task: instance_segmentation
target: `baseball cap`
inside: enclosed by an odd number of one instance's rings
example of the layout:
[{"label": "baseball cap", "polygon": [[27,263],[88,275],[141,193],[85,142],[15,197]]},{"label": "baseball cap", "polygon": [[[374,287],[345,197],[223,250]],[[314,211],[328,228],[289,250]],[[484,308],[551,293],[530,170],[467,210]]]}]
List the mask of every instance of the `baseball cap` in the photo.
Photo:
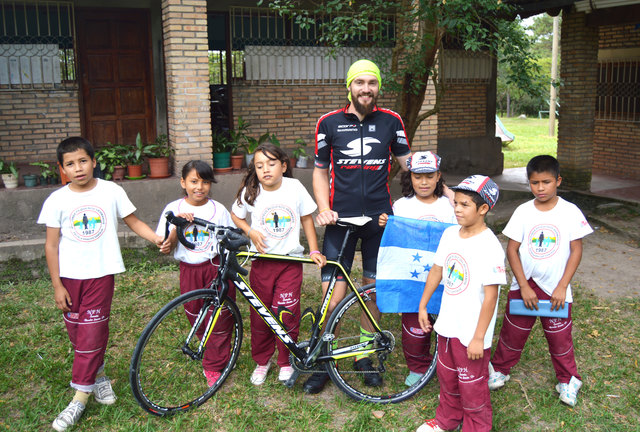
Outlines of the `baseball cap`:
[{"label": "baseball cap", "polygon": [[499,189],[496,183],[487,176],[479,175],[473,175],[463,180],[459,185],[449,188],[454,191],[466,190],[478,193],[489,206],[491,210],[498,201],[499,193]]},{"label": "baseball cap", "polygon": [[406,163],[407,167],[411,172],[418,173],[429,173],[438,171],[440,166],[440,162],[441,158],[436,154],[430,151],[423,151],[421,152],[417,152],[412,155],[407,159]]}]

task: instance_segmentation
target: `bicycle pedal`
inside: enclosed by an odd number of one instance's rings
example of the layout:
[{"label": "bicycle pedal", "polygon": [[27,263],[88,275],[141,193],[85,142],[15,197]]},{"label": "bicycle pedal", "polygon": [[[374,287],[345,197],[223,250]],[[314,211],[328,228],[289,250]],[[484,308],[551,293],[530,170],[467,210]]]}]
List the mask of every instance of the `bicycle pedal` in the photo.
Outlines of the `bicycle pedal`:
[{"label": "bicycle pedal", "polygon": [[282,383],[288,388],[293,388],[294,385],[297,379],[300,374],[297,370],[294,369],[294,371],[290,378]]}]

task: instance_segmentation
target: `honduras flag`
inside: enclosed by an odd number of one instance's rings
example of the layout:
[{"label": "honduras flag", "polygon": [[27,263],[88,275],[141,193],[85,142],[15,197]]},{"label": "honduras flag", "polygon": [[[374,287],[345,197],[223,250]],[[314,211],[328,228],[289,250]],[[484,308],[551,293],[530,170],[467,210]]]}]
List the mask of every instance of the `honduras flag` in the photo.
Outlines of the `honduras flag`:
[{"label": "honduras flag", "polygon": [[[390,216],[383,234],[377,260],[377,276],[376,281],[377,303],[379,310],[386,313],[409,312],[418,313],[418,308],[428,274],[443,231],[453,224],[413,219],[394,216]],[[427,305],[427,311],[435,314],[439,313],[443,289],[443,285],[439,285]]]}]

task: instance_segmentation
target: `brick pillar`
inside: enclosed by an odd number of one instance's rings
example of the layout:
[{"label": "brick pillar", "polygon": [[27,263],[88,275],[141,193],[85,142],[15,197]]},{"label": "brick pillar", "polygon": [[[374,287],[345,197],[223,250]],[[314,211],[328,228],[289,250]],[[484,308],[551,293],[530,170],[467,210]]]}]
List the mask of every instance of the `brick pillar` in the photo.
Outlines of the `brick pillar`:
[{"label": "brick pillar", "polygon": [[211,163],[212,157],[212,146],[209,94],[208,49],[206,0],[162,0],[162,19],[167,88],[168,134],[169,140],[176,150],[176,162],[179,169],[187,161],[193,159],[201,159]]},{"label": "brick pillar", "polygon": [[586,26],[586,14],[573,11],[567,13],[563,12],[561,52],[561,78],[564,85],[560,92],[560,101],[558,135],[558,159],[560,163],[563,180],[563,187],[580,190],[589,190],[591,181],[592,171],[594,130],[597,77],[598,28]]}]

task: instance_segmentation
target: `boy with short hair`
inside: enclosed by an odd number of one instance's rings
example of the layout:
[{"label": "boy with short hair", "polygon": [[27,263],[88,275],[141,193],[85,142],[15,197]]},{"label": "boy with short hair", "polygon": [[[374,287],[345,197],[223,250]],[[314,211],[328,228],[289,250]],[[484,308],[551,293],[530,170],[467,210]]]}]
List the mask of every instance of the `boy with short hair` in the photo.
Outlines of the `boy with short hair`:
[{"label": "boy with short hair", "polygon": [[113,404],[116,399],[109,379],[104,373],[104,359],[109,333],[108,324],[114,288],[114,275],[125,270],[118,241],[117,220],[119,216],[138,235],[158,245],[164,240],[134,215],[135,208],[122,188],[114,183],[94,178],[93,173],[96,163],[92,146],[85,138],[71,137],[62,141],[57,148],[57,158],[71,183],[53,192],[44,203],[37,223],[46,225],[45,255],[53,287],[56,307],[62,311],[70,341],[74,347],[71,387],[76,390],[73,400],[55,419],[51,427],[58,431],[63,431],[77,423],[86,406],[89,396],[93,393],[97,402],[107,405]]},{"label": "boy with short hair", "polygon": [[453,430],[462,425],[462,431],[490,431],[492,426],[492,411],[488,385],[488,366],[500,285],[506,283],[504,252],[497,238],[485,223],[485,216],[498,200],[499,192],[498,187],[488,176],[475,175],[465,179],[457,186],[451,189],[455,192],[454,211],[459,225],[450,227],[444,231],[434,258],[434,264],[429,272],[419,307],[419,321],[424,332],[432,330],[426,309],[427,303],[442,279],[444,287],[440,312],[433,328],[438,333],[438,358],[437,373],[440,384],[439,404],[434,419],[428,420],[418,428],[418,432]]},{"label": "boy with short hair", "polygon": [[[507,255],[514,277],[508,299],[522,299],[528,309],[538,309],[538,300],[550,300],[552,311],[568,306],[568,318],[539,317],[548,343],[552,362],[559,383],[556,387],[561,401],[571,406],[575,406],[582,382],[576,366],[572,336],[571,304],[573,300],[570,282],[580,262],[582,254],[582,238],[593,231],[577,206],[564,200],[556,194],[562,180],[559,174],[559,163],[553,156],[541,155],[531,159],[527,166],[527,174],[531,191],[535,198],[519,206],[515,211],[503,232],[508,238]],[[527,339],[536,320],[536,316],[513,315],[508,303],[497,347],[492,359],[493,368],[489,381],[489,389],[494,390],[500,388],[509,380],[510,369],[518,363]]]}]

